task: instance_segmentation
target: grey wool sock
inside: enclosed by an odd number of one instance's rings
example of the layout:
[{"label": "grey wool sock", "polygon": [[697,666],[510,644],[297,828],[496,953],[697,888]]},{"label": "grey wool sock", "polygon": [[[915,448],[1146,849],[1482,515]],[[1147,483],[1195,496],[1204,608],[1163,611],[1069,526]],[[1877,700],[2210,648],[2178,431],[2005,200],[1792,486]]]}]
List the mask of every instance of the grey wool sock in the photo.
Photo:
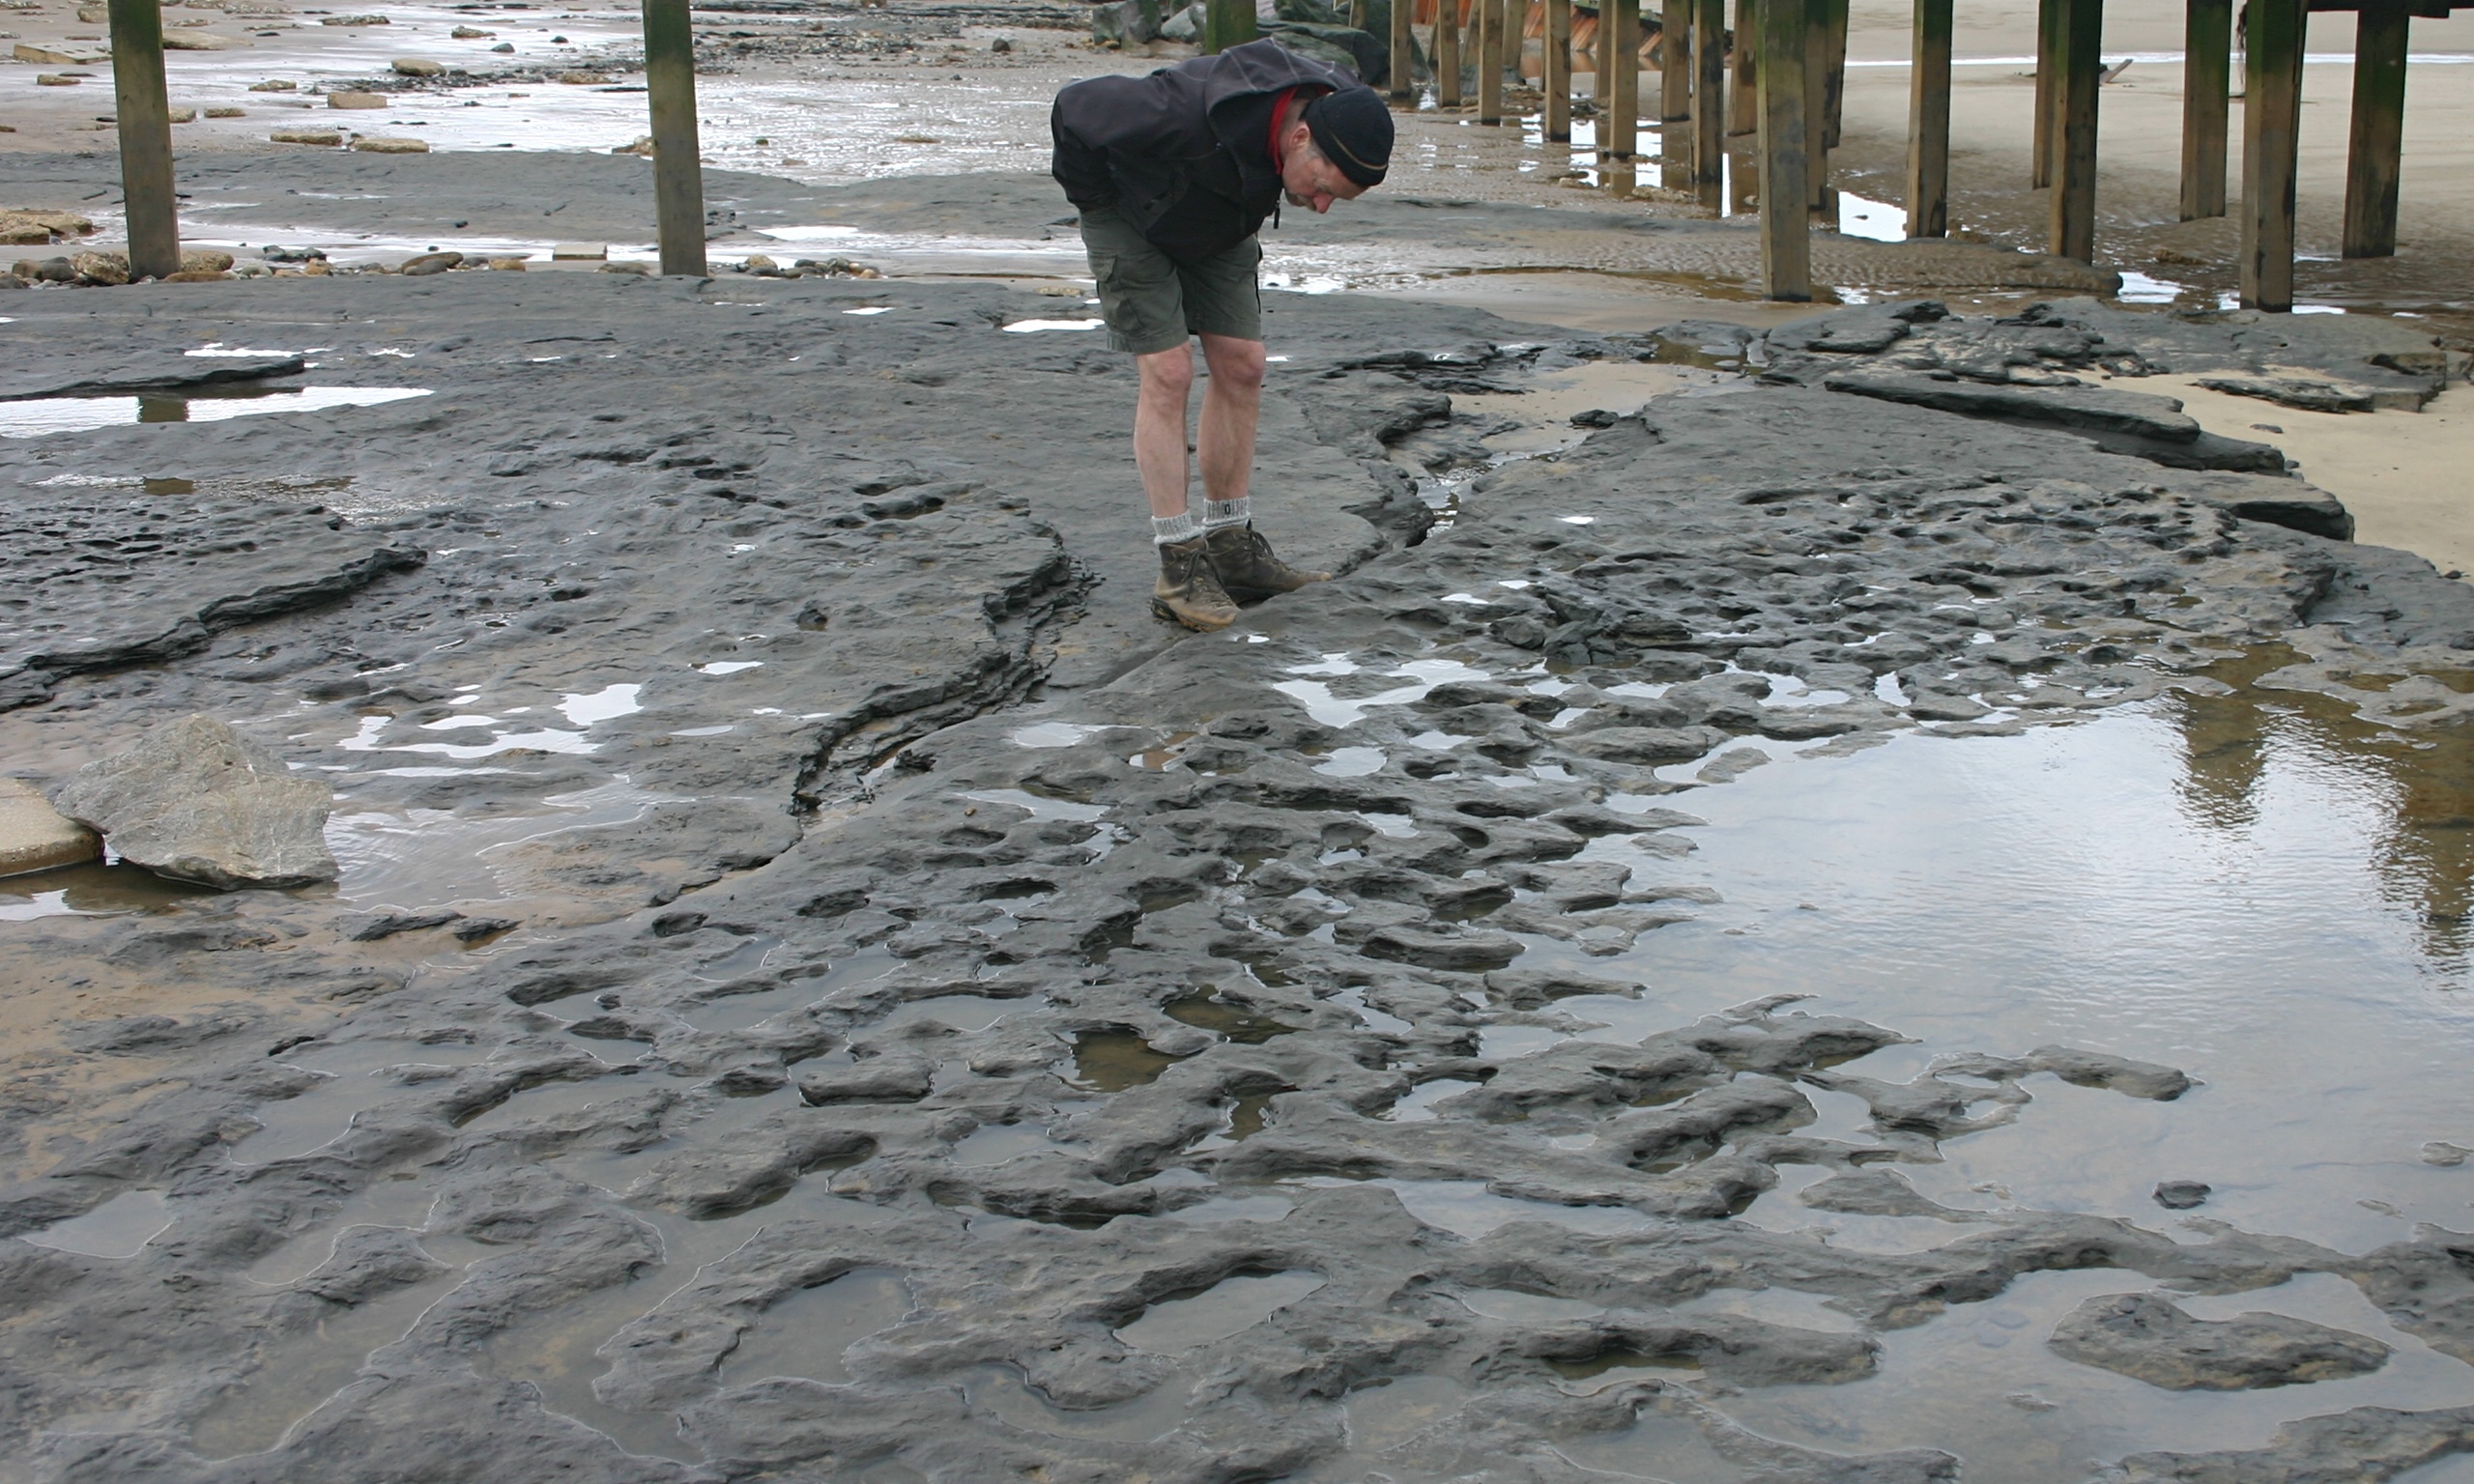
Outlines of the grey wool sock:
[{"label": "grey wool sock", "polygon": [[1250,497],[1241,497],[1232,500],[1205,499],[1202,529],[1209,530],[1223,527],[1245,525],[1251,521]]},{"label": "grey wool sock", "polygon": [[1177,544],[1193,539],[1201,533],[1202,528],[1190,509],[1172,517],[1151,517],[1154,545]]}]

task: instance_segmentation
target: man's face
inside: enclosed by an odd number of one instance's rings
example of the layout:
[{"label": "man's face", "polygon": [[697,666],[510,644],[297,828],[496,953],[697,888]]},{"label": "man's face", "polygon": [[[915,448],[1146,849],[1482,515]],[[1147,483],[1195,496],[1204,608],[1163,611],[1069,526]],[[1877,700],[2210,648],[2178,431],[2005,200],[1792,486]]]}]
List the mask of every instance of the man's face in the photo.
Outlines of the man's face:
[{"label": "man's face", "polygon": [[1293,125],[1283,144],[1282,183],[1286,200],[1292,206],[1309,209],[1318,214],[1326,214],[1335,200],[1354,200],[1367,188],[1348,179],[1314,147],[1310,128],[1302,122]]}]

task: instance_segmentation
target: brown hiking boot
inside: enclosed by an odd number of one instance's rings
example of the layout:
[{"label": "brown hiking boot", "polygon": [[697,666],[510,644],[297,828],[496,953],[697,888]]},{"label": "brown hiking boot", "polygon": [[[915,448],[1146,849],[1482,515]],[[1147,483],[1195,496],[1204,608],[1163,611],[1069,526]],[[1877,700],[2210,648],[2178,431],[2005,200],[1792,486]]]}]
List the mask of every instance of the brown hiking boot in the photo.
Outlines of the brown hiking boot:
[{"label": "brown hiking boot", "polygon": [[1269,542],[1249,523],[1243,526],[1224,526],[1208,530],[1203,539],[1213,566],[1225,592],[1240,604],[1258,603],[1278,594],[1295,591],[1309,585],[1331,580],[1329,573],[1301,571],[1288,566],[1275,555]]},{"label": "brown hiking boot", "polygon": [[1158,545],[1161,568],[1152,602],[1153,613],[1194,630],[1210,633],[1226,628],[1239,614],[1217,575],[1203,535],[1183,542]]}]

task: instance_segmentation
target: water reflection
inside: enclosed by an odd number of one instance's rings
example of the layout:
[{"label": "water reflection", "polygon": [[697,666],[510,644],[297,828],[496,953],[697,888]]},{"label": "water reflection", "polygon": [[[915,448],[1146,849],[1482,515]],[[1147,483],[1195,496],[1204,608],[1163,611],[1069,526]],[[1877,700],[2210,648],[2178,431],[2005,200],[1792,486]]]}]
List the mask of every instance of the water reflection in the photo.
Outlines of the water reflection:
[{"label": "water reflection", "polygon": [[[2362,720],[2343,701],[2317,693],[2256,688],[2262,676],[2305,658],[2283,645],[2263,645],[2204,671],[2231,688],[2219,695],[2181,693],[2172,704],[2184,745],[2184,776],[2176,792],[2191,820],[2226,835],[2249,838],[2271,816],[2279,779],[2307,779],[2312,786],[2349,800],[2373,832],[2369,856],[2385,901],[2413,915],[2428,966],[2457,981],[2468,968],[2469,914],[2474,914],[2474,736],[2454,727],[2408,734]],[[2356,675],[2350,683],[2376,692],[2401,676]]]}]

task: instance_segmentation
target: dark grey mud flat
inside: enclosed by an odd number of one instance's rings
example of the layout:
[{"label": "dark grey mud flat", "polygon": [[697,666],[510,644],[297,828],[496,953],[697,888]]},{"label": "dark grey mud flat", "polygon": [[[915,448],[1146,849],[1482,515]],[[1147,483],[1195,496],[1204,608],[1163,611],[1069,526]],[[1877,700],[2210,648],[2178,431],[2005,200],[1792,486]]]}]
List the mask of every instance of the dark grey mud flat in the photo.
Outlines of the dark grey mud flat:
[{"label": "dark grey mud flat", "polygon": [[[185,895],[87,867],[10,921],[0,1266],[0,1474],[39,1481],[1678,1479],[2379,1479],[2474,1445],[2474,1407],[2315,1403],[2316,1387],[2376,1387],[2389,1352],[2474,1359],[2474,1241],[2434,1226],[2362,1252],[2169,1213],[1950,1208],[1913,1183],[1978,1129],[2120,1107],[2172,1120],[2194,1079],[2120,1045],[1984,1044],[1915,1066],[1900,1028],[1798,1001],[1832,983],[1754,984],[1719,1013],[1662,1000],[1656,956],[1714,897],[1686,876],[1688,766],[1756,742],[1849,754],[1905,732],[2002,736],[2209,684],[2210,666],[2281,643],[2287,682],[2422,737],[2446,735],[2474,640],[2474,594],[2409,556],[2243,517],[2192,471],[2098,448],[2076,433],[1746,378],[1625,410],[1568,449],[1469,479],[1442,528],[1384,446],[1452,417],[1451,395],[1660,348],[1346,297],[1281,302],[1259,512],[1296,558],[1344,574],[1194,639],[1155,626],[1120,434],[1126,367],[1073,332],[1007,333],[1038,298],[957,284],[735,284],[511,274],[18,296],[48,350],[27,387],[176,376],[205,342],[278,354],[267,376],[431,392],[359,411],[122,426],[3,442],[10,765],[52,784],[170,715],[217,713],[338,786],[336,890]],[[1960,1433],[1882,1447],[1785,1441],[1732,1416],[1749,1398],[1868,1395],[1896,1346],[2055,1273],[2171,1291],[2075,1322],[2076,1368],[2114,1385],[2276,1386],[2290,1424],[2223,1446],[2020,1459]],[[2290,1281],[2358,1289],[2386,1337],[2191,1309]],[[1804,1206],[1929,1235],[1878,1247],[1746,1219],[1787,1176]]]}]

